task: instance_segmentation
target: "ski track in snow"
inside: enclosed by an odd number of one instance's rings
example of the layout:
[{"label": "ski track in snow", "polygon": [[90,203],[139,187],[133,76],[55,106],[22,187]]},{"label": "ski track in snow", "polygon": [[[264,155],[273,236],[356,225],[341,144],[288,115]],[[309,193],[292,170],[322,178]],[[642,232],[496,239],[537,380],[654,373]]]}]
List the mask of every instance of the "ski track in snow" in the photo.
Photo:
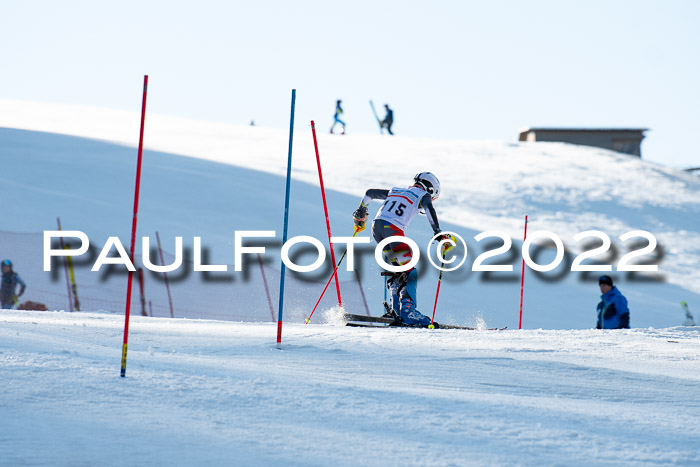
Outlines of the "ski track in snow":
[{"label": "ski track in snow", "polygon": [[0,359],[2,369],[0,450],[4,465],[214,465],[283,463],[287,465],[687,465],[700,463],[697,388],[700,381],[700,331],[696,328],[643,329],[624,331],[451,331],[350,329],[335,325],[285,325],[282,351],[274,347],[275,324],[240,323],[132,317],[126,379],[118,376],[124,318],[109,314],[0,311]]}]

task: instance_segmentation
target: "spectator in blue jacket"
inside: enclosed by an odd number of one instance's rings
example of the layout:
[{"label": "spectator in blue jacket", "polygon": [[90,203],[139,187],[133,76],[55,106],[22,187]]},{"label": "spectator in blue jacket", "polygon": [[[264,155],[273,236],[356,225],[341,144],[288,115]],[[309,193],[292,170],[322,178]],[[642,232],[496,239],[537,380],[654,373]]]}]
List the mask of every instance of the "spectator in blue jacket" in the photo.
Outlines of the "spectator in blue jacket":
[{"label": "spectator in blue jacket", "polygon": [[630,327],[629,322],[630,315],[627,300],[613,284],[612,277],[604,275],[599,278],[599,286],[602,294],[600,302],[597,307],[597,329],[622,329]]}]

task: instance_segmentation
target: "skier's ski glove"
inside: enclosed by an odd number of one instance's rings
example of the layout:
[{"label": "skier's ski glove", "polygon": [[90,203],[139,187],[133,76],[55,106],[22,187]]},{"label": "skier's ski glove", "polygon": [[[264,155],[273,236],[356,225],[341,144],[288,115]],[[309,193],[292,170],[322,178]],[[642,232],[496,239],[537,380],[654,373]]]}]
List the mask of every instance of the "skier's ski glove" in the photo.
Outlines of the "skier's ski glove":
[{"label": "skier's ski glove", "polygon": [[366,206],[362,205],[353,213],[353,218],[356,228],[357,232],[362,232],[365,228],[368,212]]},{"label": "skier's ski glove", "polygon": [[443,255],[452,249],[457,245],[457,240],[455,236],[450,234],[444,234],[440,233],[435,239],[438,243],[443,242],[442,249],[442,253]]}]

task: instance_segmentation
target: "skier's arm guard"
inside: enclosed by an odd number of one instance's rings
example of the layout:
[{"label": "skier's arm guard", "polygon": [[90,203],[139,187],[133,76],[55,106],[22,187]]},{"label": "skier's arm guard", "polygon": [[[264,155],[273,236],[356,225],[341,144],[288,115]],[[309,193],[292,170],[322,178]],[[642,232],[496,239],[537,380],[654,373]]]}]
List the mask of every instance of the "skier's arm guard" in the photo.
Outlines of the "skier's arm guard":
[{"label": "skier's arm guard", "polygon": [[354,222],[358,232],[360,232],[365,229],[369,203],[375,199],[384,200],[388,197],[389,190],[381,189],[368,189],[365,194],[358,209],[353,214]]},{"label": "skier's arm guard", "polygon": [[367,208],[370,202],[375,199],[384,200],[388,197],[389,190],[381,189],[368,189],[365,195],[362,200],[361,205]]},{"label": "skier's arm guard", "polygon": [[437,215],[432,202],[431,195],[427,194],[421,199],[420,206],[425,209],[428,219],[432,229],[435,234],[439,234],[441,231],[437,217]]}]

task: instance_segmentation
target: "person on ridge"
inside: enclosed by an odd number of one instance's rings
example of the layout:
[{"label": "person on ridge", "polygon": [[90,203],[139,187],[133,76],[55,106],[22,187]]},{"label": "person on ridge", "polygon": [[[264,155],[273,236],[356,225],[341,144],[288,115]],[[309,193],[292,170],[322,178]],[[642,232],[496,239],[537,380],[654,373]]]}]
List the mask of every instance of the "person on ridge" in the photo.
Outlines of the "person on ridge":
[{"label": "person on ridge", "polygon": [[627,300],[613,284],[612,278],[608,275],[604,275],[599,278],[599,285],[601,293],[601,301],[597,306],[597,329],[627,329],[631,326],[629,325],[630,315]]},{"label": "person on ridge", "polygon": [[391,131],[391,127],[393,123],[393,110],[389,108],[389,104],[385,104],[385,106],[386,114],[384,119],[381,123],[381,127],[386,128],[389,134],[393,136],[393,132]]},{"label": "person on ridge", "polygon": [[[440,235],[441,231],[433,204],[440,194],[440,184],[436,176],[429,172],[421,172],[414,177],[414,184],[407,188],[394,187],[390,190],[382,189],[368,189],[359,207],[352,215],[358,232],[364,230],[368,214],[368,206],[372,200],[385,200],[372,223],[372,236],[377,243],[388,237],[397,236],[405,236],[405,230],[419,211],[426,215],[435,234]],[[390,278],[387,285],[391,292],[392,300],[391,306],[403,325],[425,327],[431,324],[431,319],[416,310],[417,270],[413,268],[408,271],[397,273],[389,273]],[[383,250],[387,263],[394,265],[405,265],[413,258],[411,250],[407,243],[389,243]],[[436,239],[440,241],[450,238],[448,235],[441,235]]]},{"label": "person on ridge", "polygon": [[[17,302],[17,298],[25,292],[26,285],[17,273],[13,272],[12,267],[12,262],[9,260],[4,260],[0,263],[1,267],[2,276],[0,288],[0,308],[5,309],[12,309]],[[17,285],[21,286],[19,294],[15,295]]]},{"label": "person on ridge", "polygon": [[341,104],[342,102],[339,98],[336,103],[335,115],[334,116],[334,121],[330,131],[331,134],[334,134],[334,129],[335,127],[338,123],[342,125],[342,132],[341,134],[345,135],[345,130],[346,124],[340,119],[340,115],[342,115],[343,111]]}]

